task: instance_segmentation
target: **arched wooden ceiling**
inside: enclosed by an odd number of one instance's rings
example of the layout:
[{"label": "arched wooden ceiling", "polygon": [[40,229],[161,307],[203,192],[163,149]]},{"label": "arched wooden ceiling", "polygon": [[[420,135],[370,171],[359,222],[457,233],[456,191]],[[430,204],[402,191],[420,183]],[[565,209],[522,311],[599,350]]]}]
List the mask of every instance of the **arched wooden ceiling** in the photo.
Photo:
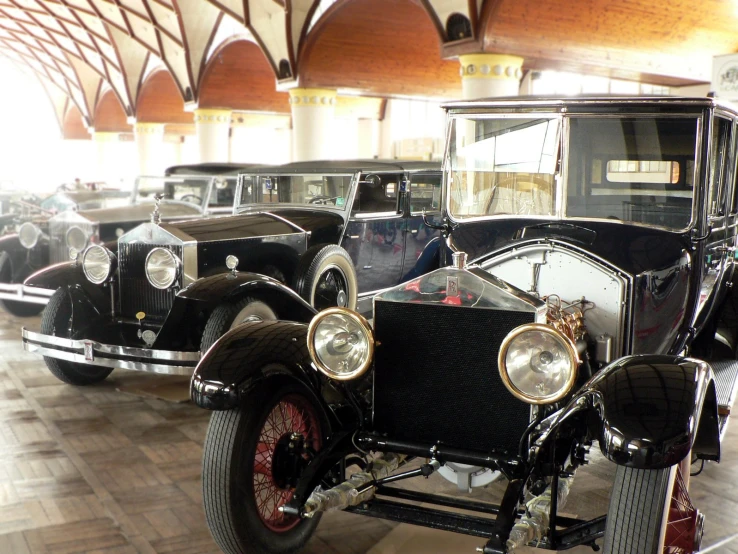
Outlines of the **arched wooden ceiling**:
[{"label": "arched wooden ceiling", "polygon": [[95,127],[95,132],[118,132],[116,133],[132,132],[132,125],[128,123],[126,115],[118,99],[111,89],[102,94],[96,106],[94,115]]},{"label": "arched wooden ceiling", "polygon": [[300,86],[316,86],[355,89],[377,95],[407,95],[457,97],[462,93],[458,62],[442,60],[439,55],[439,36],[433,22],[421,5],[411,0],[351,0],[345,3],[334,5],[310,34],[300,55]]},{"label": "arched wooden ceiling", "polygon": [[236,110],[290,113],[289,94],[276,91],[274,74],[270,65],[259,46],[253,42],[245,40],[235,40],[226,43],[211,57],[203,73],[199,88],[199,108],[230,108]]},{"label": "arched wooden ceiling", "polygon": [[166,123],[189,124],[193,123],[193,114],[184,111],[184,102],[178,92],[176,84],[167,70],[160,70],[149,75],[140,88],[136,117],[137,122],[154,123]]},{"label": "arched wooden ceiling", "polygon": [[[162,66],[170,73],[178,96],[194,106],[200,99],[199,83],[208,83],[203,74],[218,44],[236,34],[248,34],[260,48],[274,78],[285,86],[303,85],[354,88],[370,94],[459,96],[457,68],[453,60],[458,54],[482,51],[517,54],[525,57],[525,69],[557,68],[676,85],[710,81],[712,56],[738,51],[738,9],[729,1],[696,2],[685,0],[341,0],[0,0],[0,53],[34,71],[55,100],[61,93],[77,106],[85,125],[95,126],[94,116],[100,90],[112,89],[127,117],[138,113],[139,85],[152,62]],[[233,95],[234,103],[243,102],[241,87],[228,84],[220,98],[206,97],[205,104],[223,103]],[[253,70],[265,75],[263,61]],[[275,99],[264,96],[267,109]],[[53,100],[58,113],[63,103]]]},{"label": "arched wooden ceiling", "polygon": [[91,136],[85,125],[79,109],[73,105],[69,107],[64,115],[62,122],[62,135],[64,139],[81,140],[90,140]]}]

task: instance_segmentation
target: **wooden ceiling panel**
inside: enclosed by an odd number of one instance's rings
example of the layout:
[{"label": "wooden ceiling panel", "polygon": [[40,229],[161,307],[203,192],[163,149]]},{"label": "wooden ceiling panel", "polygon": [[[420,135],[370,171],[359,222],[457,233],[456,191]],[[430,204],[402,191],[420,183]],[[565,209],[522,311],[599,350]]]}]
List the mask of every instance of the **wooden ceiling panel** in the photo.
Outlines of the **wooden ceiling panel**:
[{"label": "wooden ceiling panel", "polygon": [[90,134],[85,126],[79,109],[75,106],[71,106],[67,111],[65,115],[62,127],[63,139],[81,140],[90,140],[91,138]]},{"label": "wooden ceiling panel", "polygon": [[308,36],[299,59],[299,81],[301,86],[357,89],[370,94],[385,95],[411,95],[453,98],[462,96],[458,62],[440,59],[438,34],[430,17],[419,4],[410,0],[347,0],[327,12]]},{"label": "wooden ceiling panel", "polygon": [[242,111],[259,111],[283,113],[290,113],[289,98],[287,93],[276,91],[275,77],[270,65],[257,44],[243,40],[236,40],[225,45],[211,57],[204,71],[200,87],[199,108],[229,108]]},{"label": "wooden ceiling panel", "polygon": [[112,90],[109,90],[102,95],[96,106],[94,119],[96,132],[133,132],[132,126],[128,124],[126,115],[118,99]]},{"label": "wooden ceiling panel", "polygon": [[164,70],[160,70],[151,74],[143,84],[138,95],[138,102],[136,116],[138,122],[155,123],[192,123],[193,119],[192,114],[184,111],[184,102],[170,73]]}]

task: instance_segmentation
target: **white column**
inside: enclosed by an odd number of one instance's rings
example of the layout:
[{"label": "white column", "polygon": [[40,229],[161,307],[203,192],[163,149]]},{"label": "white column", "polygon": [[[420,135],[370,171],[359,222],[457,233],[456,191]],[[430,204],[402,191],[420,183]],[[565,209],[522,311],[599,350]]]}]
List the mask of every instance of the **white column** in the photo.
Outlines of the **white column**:
[{"label": "white column", "polygon": [[96,155],[96,163],[94,179],[105,182],[110,185],[116,185],[122,176],[118,174],[119,164],[117,148],[119,144],[119,133],[115,132],[99,132],[95,131],[93,135],[93,141],[95,145]]},{"label": "white column", "polygon": [[482,98],[508,96],[517,96],[519,92],[519,83],[522,76],[522,70],[523,58],[515,56],[485,53],[475,54],[459,55],[459,61],[461,65],[462,91],[463,98],[468,100]]},{"label": "white column", "polygon": [[138,154],[139,168],[139,175],[162,175],[164,170],[163,149],[164,123],[136,123],[135,128],[135,137]]},{"label": "white column", "polygon": [[311,88],[297,88],[289,90],[292,116],[293,132],[293,161],[328,159],[334,158],[334,137],[333,133],[334,129],[336,90]]},{"label": "white column", "polygon": [[194,118],[200,156],[200,162],[230,162],[230,134],[232,109],[195,109]]}]

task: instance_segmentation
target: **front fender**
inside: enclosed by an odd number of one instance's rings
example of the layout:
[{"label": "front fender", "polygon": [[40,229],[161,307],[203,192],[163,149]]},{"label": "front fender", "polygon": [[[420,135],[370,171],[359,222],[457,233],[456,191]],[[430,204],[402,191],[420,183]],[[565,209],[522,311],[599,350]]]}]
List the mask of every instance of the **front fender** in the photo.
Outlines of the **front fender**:
[{"label": "front fender", "polygon": [[624,357],[606,367],[594,377],[572,401],[569,406],[588,403],[597,416],[595,423],[590,420],[590,427],[595,435],[599,435],[600,448],[607,458],[620,465],[644,469],[657,469],[671,466],[683,460],[691,451],[702,459],[719,460],[720,446],[716,392],[712,370],[706,362],[690,358],[661,355]]},{"label": "front fender", "polygon": [[47,267],[33,273],[24,281],[23,285],[53,290],[63,287],[77,290],[84,294],[100,313],[109,311],[110,300],[106,289],[101,288],[101,286],[90,283],[84,275],[81,266],[73,262],[61,262]]},{"label": "front fender", "polygon": [[302,323],[279,321],[261,321],[241,325],[224,334],[204,355],[195,369],[191,383],[191,398],[200,407],[213,410],[224,410],[238,407],[242,393],[253,381],[278,373],[285,373],[303,383],[320,398],[320,378],[317,371],[312,367],[307,346],[307,325]]},{"label": "front fender", "polygon": [[203,303],[208,311],[223,302],[228,302],[244,296],[253,296],[262,298],[277,310],[280,319],[286,319],[308,323],[317,312],[314,308],[291,289],[275,279],[261,274],[248,272],[224,273],[200,279],[191,284],[176,295],[178,299]]}]

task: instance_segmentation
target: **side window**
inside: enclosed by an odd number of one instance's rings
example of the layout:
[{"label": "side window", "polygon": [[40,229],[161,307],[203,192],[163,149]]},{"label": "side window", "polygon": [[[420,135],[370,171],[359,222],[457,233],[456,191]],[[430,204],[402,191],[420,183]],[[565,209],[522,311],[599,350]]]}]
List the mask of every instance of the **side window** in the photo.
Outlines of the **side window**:
[{"label": "side window", "polygon": [[234,177],[229,177],[216,180],[212,189],[208,203],[209,207],[230,207],[234,204],[234,199],[237,179]]},{"label": "side window", "polygon": [[352,211],[354,215],[382,213],[398,213],[398,193],[401,176],[394,174],[365,174],[361,176]]},{"label": "side window", "polygon": [[726,188],[730,171],[730,163],[733,159],[731,151],[732,122],[723,118],[717,117],[713,128],[711,152],[711,159],[712,163],[710,171],[708,214],[723,215],[724,211]]},{"label": "side window", "polygon": [[433,212],[440,211],[441,201],[441,183],[442,177],[440,173],[439,174],[423,175],[415,175],[411,178],[410,193],[410,209],[411,213],[422,213],[424,209],[427,212]]}]

